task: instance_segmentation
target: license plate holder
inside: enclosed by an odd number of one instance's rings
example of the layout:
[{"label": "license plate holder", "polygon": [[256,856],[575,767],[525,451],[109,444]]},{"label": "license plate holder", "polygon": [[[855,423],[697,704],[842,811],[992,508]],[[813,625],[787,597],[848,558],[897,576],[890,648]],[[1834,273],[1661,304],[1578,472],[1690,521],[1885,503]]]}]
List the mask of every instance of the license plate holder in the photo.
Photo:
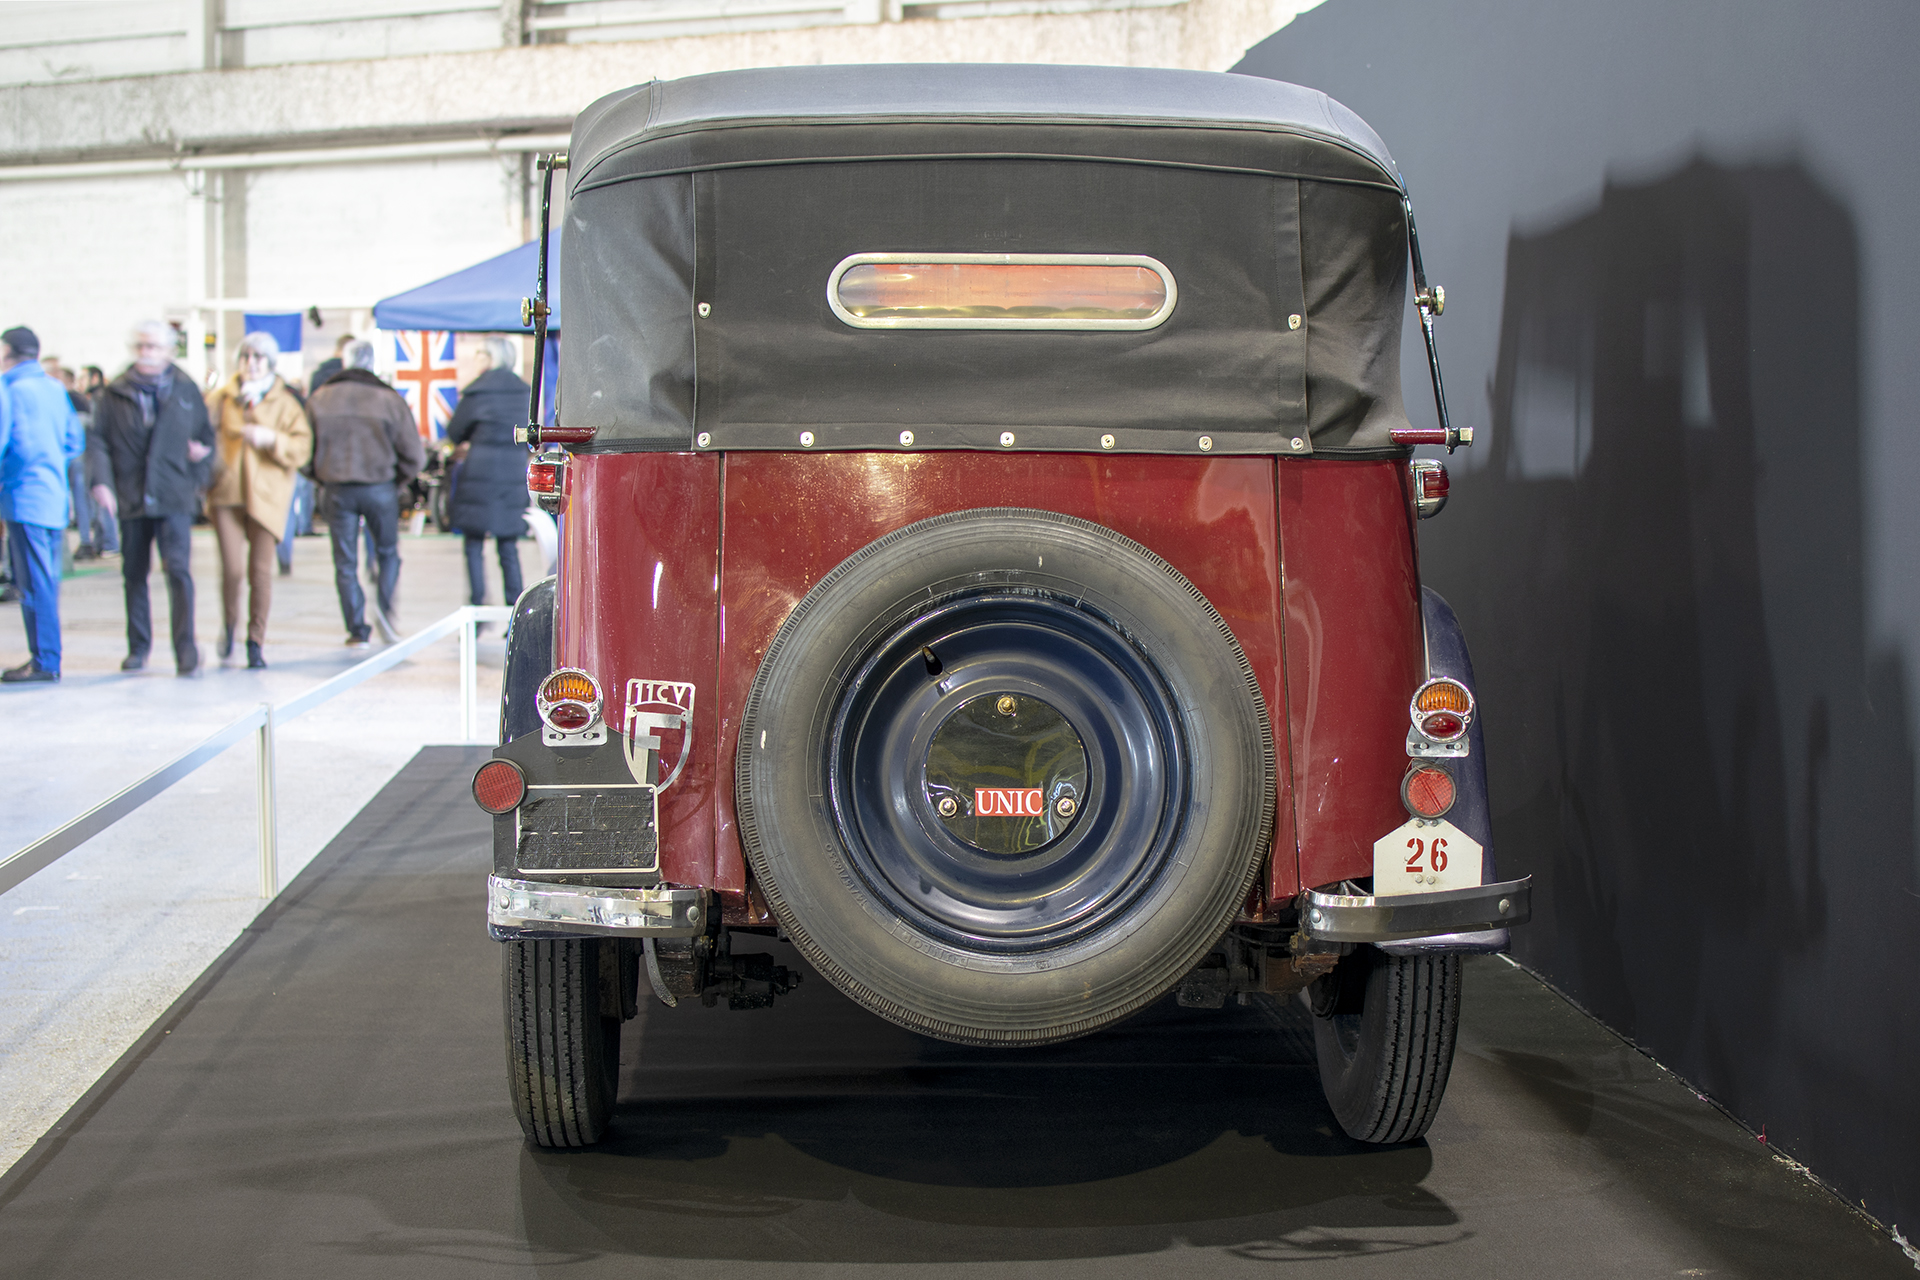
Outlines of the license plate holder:
[{"label": "license plate holder", "polygon": [[1411,819],[1374,843],[1373,897],[1437,892],[1478,886],[1483,883],[1484,848],[1445,819],[1434,821]]},{"label": "license plate holder", "polygon": [[586,787],[534,787],[517,814],[516,866],[522,871],[591,872],[653,871],[658,869],[657,796],[653,787]]}]

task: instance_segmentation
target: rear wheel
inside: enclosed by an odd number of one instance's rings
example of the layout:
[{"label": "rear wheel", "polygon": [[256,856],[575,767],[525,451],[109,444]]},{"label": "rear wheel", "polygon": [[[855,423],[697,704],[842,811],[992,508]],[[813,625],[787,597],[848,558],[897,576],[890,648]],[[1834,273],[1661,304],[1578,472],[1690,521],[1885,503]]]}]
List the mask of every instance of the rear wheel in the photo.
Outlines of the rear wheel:
[{"label": "rear wheel", "polygon": [[1436,1115],[1448,1080],[1456,1042],[1461,988],[1459,955],[1389,956],[1371,947],[1360,947],[1310,988],[1317,1058],[1323,1091],[1341,1127],[1356,1140],[1373,1143],[1406,1143],[1424,1135]]},{"label": "rear wheel", "polygon": [[1161,995],[1210,949],[1243,901],[1270,838],[1273,755],[1267,715],[1247,660],[1217,612],[1182,575],[1141,545],[1088,521],[1041,511],[994,509],[940,516],[896,531],[849,557],[800,602],[769,648],[743,713],[736,783],[741,836],[754,873],[782,925],[815,968],[856,1001],[903,1026],[962,1044],[1036,1044],[1065,1039],[1113,1022]]},{"label": "rear wheel", "polygon": [[618,988],[625,969],[619,941],[608,938],[504,942],[504,987],[509,1075],[516,1114],[529,1141],[544,1147],[582,1147],[599,1142],[607,1130],[616,1099],[623,997]]}]

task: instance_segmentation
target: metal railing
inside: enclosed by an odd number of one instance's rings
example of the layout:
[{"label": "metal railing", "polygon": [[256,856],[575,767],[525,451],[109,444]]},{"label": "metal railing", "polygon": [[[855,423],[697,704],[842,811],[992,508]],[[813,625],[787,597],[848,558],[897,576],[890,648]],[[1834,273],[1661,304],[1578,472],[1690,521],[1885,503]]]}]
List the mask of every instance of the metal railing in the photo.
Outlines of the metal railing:
[{"label": "metal railing", "polygon": [[131,813],[251,734],[256,742],[261,897],[271,899],[279,890],[274,754],[274,728],[410,658],[420,650],[456,631],[460,634],[461,740],[468,743],[491,740],[477,736],[477,626],[484,622],[508,622],[513,611],[507,606],[465,606],[278,707],[263,702],[201,743],[53,831],[0,861],[0,893],[5,893]]}]

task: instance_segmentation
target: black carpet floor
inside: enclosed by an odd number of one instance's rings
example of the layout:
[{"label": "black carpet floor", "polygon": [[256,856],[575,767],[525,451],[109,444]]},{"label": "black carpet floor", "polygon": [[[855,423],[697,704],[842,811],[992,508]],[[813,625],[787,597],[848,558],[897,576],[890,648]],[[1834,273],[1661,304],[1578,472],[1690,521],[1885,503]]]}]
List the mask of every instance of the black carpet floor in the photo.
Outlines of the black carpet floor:
[{"label": "black carpet floor", "polygon": [[52,1133],[0,1180],[0,1276],[53,1277],[892,1276],[1201,1276],[1335,1274],[1344,1277],[1913,1277],[1901,1250],[1669,1076],[1518,969],[1494,959],[1469,966],[1466,1022],[1446,1106],[1426,1142],[1383,1151],[1340,1138],[1317,1091],[1305,1023],[1291,1007],[1268,1003],[1213,1013],[1158,1006],[1118,1028],[1062,1047],[1013,1053],[929,1042],[864,1014],[815,977],[773,1011],[651,1007],[627,1027],[618,1136],[598,1151],[561,1155],[528,1149],[507,1104],[497,948],[481,924],[487,829],[464,787],[481,749],[424,750]]}]

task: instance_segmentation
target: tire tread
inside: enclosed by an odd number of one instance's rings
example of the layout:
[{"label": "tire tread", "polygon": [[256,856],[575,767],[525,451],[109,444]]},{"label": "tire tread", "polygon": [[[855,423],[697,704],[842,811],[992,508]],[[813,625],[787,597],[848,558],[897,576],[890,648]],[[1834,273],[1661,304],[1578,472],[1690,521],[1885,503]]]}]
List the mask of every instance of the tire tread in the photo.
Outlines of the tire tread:
[{"label": "tire tread", "polygon": [[604,1135],[614,1102],[605,1080],[606,1030],[601,1016],[596,941],[577,939],[506,942],[504,989],[510,1083],[516,1112],[527,1139],[542,1147],[578,1147],[596,1144]]},{"label": "tire tread", "polygon": [[1343,1129],[1357,1141],[1385,1144],[1412,1142],[1424,1135],[1437,1115],[1448,1082],[1456,1044],[1461,998],[1460,957],[1448,955],[1418,955],[1403,957],[1378,956],[1379,989],[1369,984],[1368,1001],[1378,998],[1384,1007],[1362,1013],[1367,1032],[1354,1058],[1341,1064],[1342,1053],[1332,1044],[1332,1027],[1316,1026],[1323,1087]]}]

